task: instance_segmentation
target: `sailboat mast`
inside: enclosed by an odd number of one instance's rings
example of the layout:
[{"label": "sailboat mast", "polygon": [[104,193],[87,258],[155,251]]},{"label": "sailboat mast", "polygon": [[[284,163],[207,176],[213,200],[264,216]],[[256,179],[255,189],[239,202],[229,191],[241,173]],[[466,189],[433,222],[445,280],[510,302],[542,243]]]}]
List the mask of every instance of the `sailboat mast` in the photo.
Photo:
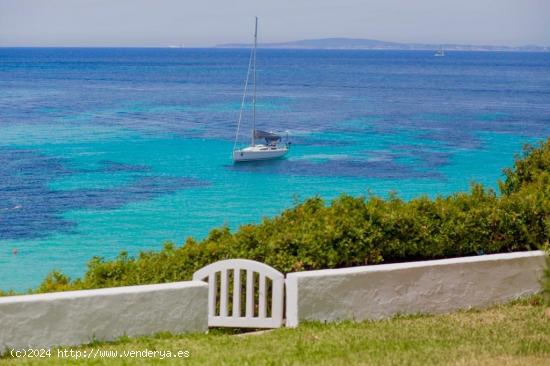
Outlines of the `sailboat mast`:
[{"label": "sailboat mast", "polygon": [[255,17],[255,26],[254,39],[253,62],[253,118],[252,141],[252,146],[255,146],[255,136],[256,114],[256,59],[257,39],[258,17]]}]

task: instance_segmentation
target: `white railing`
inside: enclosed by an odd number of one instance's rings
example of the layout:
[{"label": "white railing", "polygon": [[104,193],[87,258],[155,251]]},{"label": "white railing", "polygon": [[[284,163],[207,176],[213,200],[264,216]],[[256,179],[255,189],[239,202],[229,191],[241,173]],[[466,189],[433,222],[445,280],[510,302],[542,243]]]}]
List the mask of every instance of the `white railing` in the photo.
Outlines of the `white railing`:
[{"label": "white railing", "polygon": [[[283,274],[268,265],[255,261],[243,259],[231,259],[217,262],[209,265],[194,273],[193,280],[208,281],[208,326],[213,327],[269,328],[277,328],[283,325],[284,278]],[[240,306],[244,301],[244,307]]]}]

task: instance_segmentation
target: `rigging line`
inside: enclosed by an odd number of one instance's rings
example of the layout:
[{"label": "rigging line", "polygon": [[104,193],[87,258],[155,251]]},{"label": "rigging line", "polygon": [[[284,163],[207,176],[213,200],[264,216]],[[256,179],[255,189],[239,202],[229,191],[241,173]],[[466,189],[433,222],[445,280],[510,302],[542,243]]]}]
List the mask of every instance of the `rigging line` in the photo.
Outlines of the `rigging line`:
[{"label": "rigging line", "polygon": [[258,21],[258,17],[255,17],[255,24],[254,41],[253,64],[253,118],[252,141],[252,146],[255,146],[255,141],[256,121],[256,71],[257,67],[256,63],[257,47],[257,37]]},{"label": "rigging line", "polygon": [[251,50],[248,67],[246,80],[245,81],[244,90],[242,99],[241,106],[238,119],[237,130],[234,143],[233,150],[234,151],[235,151],[238,139],[243,112],[245,102],[246,98],[247,89],[249,81],[250,71],[251,66],[252,62],[253,50]]}]

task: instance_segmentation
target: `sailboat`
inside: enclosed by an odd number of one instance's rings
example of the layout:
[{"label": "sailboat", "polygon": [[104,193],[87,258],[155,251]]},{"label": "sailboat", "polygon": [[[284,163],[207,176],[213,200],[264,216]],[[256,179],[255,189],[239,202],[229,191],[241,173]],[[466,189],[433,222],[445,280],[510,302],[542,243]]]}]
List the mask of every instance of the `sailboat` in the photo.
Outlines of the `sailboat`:
[{"label": "sailboat", "polygon": [[[288,141],[288,133],[286,139],[286,143],[282,143],[282,138],[278,133],[256,130],[256,59],[257,41],[258,17],[255,18],[254,46],[251,52],[245,85],[237,126],[237,131],[234,144],[232,157],[234,162],[243,162],[265,160],[274,159],[282,157],[289,151],[290,144]],[[245,103],[251,67],[253,78],[253,93],[252,102],[253,112],[251,138],[251,145],[243,148],[237,148],[237,144],[242,116]],[[257,143],[259,139],[261,142]]]},{"label": "sailboat", "polygon": [[434,56],[438,57],[442,57],[446,55],[445,54],[442,46],[440,46],[438,50],[435,52]]}]

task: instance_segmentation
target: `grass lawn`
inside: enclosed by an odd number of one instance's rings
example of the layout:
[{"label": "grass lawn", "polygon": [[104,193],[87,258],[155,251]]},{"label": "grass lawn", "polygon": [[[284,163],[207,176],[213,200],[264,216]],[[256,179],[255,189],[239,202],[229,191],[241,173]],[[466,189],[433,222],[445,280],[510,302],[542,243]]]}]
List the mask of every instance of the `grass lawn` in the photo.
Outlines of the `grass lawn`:
[{"label": "grass lawn", "polygon": [[200,365],[208,364],[243,365],[423,365],[431,364],[470,365],[550,365],[550,320],[545,317],[541,297],[535,297],[480,311],[467,311],[435,316],[408,316],[373,322],[329,324],[307,323],[295,329],[280,329],[256,335],[234,335],[229,331],[211,330],[209,334],[181,335],[164,335],[122,340],[112,343],[100,343],[72,349],[84,352],[107,351],[152,350],[189,351],[189,357],[180,359],[108,358],[77,361],[57,358],[57,350],[52,350],[52,358],[39,360],[6,358],[0,360],[0,364],[96,364],[120,365],[173,364]]}]

